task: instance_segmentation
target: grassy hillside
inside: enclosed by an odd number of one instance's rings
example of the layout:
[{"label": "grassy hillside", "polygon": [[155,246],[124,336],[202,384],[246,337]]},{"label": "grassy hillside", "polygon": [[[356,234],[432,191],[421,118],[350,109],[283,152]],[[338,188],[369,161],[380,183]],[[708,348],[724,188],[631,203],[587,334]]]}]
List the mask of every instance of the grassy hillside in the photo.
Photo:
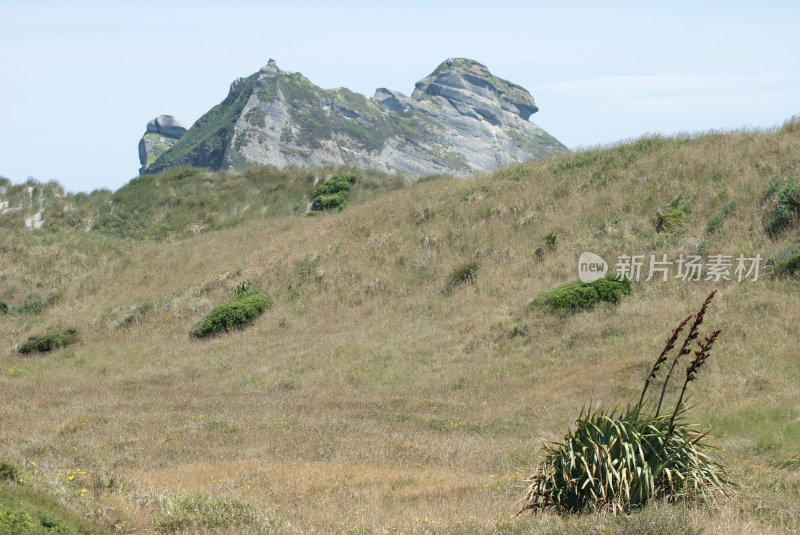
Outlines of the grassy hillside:
[{"label": "grassy hillside", "polygon": [[[19,312],[0,316],[0,456],[26,468],[26,485],[52,493],[72,510],[121,533],[433,533],[438,534],[541,533],[793,533],[800,517],[800,472],[790,460],[800,453],[800,372],[796,328],[800,318],[800,288],[796,274],[771,275],[763,263],[759,281],[634,281],[632,291],[617,304],[601,303],[589,311],[565,312],[529,304],[547,290],[576,280],[578,255],[590,250],[614,265],[619,255],[717,254],[791,258],[799,237],[792,185],[800,180],[800,128],[795,121],[771,132],[738,132],[671,139],[647,138],[611,148],[565,155],[465,180],[442,179],[417,183],[317,217],[286,216],[251,221],[171,242],[142,241],[94,232],[9,230],[0,234],[0,299]],[[714,289],[719,291],[706,316],[707,327],[723,333],[699,381],[690,388],[691,413],[720,449],[714,453],[739,487],[711,506],[655,504],[628,516],[513,516],[524,493],[524,480],[541,457],[541,442],[558,439],[586,404],[616,405],[636,402],[645,376],[672,329]],[[216,305],[230,300],[243,283],[268,292],[275,304],[249,328],[204,340],[191,339],[188,329]],[[30,335],[77,328],[80,343],[35,357],[21,357],[12,349]],[[37,298],[44,304],[38,315],[18,307]],[[786,219],[778,232],[768,232],[775,217]]]},{"label": "grassy hillside", "polygon": [[[248,221],[305,214],[314,186],[333,176],[353,170],[335,168],[279,170],[268,166],[259,166],[237,173],[216,172],[190,167],[175,167],[158,174],[147,174],[136,178],[115,192],[104,190],[75,194],[67,193],[56,183],[41,184],[31,180],[23,184],[13,185],[6,179],[0,178],[0,203],[9,203],[6,210],[0,205],[0,229],[17,229],[25,227],[25,222],[38,213],[41,217],[43,230],[56,233],[65,230],[92,231],[119,237],[162,240],[179,238],[230,227]],[[406,180],[398,176],[387,176],[379,172],[359,170],[352,197],[356,204],[375,194],[407,186]]]}]

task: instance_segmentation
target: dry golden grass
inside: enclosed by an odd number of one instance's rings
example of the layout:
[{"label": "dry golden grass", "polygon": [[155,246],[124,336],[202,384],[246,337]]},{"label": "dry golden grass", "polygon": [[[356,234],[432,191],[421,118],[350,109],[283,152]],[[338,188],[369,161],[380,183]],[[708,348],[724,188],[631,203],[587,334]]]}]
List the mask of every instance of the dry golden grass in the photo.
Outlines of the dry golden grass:
[{"label": "dry golden grass", "polygon": [[[216,499],[235,498],[256,507],[280,533],[562,533],[611,533],[652,522],[666,533],[797,532],[800,507],[798,471],[770,466],[798,453],[800,378],[796,328],[800,321],[800,288],[795,280],[747,282],[641,282],[621,304],[563,317],[527,306],[541,292],[576,278],[577,256],[589,249],[613,263],[618,255],[693,252],[700,242],[710,252],[767,256],[797,239],[796,229],[773,241],[763,233],[761,191],[771,176],[799,177],[800,134],[787,129],[768,133],[738,132],[674,140],[643,141],[602,152],[608,159],[560,171],[570,154],[467,180],[440,179],[392,192],[327,216],[278,218],[169,243],[126,241],[89,234],[10,233],[0,237],[0,298],[15,306],[31,294],[58,297],[42,316],[0,316],[0,457],[26,466],[29,482],[59,494],[70,506],[124,534],[154,531],[161,512],[148,495],[176,498],[187,491]],[[636,401],[641,385],[671,328],[713,289],[719,289],[706,324],[724,332],[701,381],[691,389],[694,416],[702,425],[713,425],[718,454],[740,486],[732,499],[710,507],[656,505],[629,519],[542,516],[510,519],[543,440],[556,439],[588,401],[612,405]],[[243,281],[267,291],[277,304],[249,329],[205,341],[189,339],[188,328]],[[15,355],[13,345],[50,327],[79,329],[81,344],[32,359]],[[688,222],[674,235],[655,232],[656,211],[679,195],[690,209]],[[470,261],[479,264],[475,281],[444,292],[450,272]],[[719,233],[706,237],[706,220],[732,198],[739,203]],[[224,526],[211,523],[183,528],[185,533],[227,533]],[[128,327],[116,327],[135,304],[141,308]],[[72,468],[84,471],[79,486],[62,475]],[[559,233],[554,250],[543,239],[552,231]]]}]

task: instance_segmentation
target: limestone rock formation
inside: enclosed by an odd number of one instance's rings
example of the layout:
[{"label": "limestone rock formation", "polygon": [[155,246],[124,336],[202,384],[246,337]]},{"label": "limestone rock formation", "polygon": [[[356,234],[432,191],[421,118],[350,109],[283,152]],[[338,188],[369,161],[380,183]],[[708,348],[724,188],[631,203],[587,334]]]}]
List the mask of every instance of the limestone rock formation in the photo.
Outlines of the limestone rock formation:
[{"label": "limestone rock formation", "polygon": [[[328,90],[320,89],[299,73],[281,70],[272,59],[254,75],[234,81],[226,99],[203,116],[173,145],[159,155],[145,148],[142,172],[157,172],[173,165],[191,165],[216,169],[239,169],[256,164],[269,164],[281,168],[289,166],[312,167],[328,165],[345,165],[403,174],[413,179],[432,174],[450,174],[461,176],[494,169],[517,162],[549,156],[566,149],[561,143],[527,119],[538,110],[531,95],[524,88],[492,75],[484,65],[468,59],[456,58],[444,62],[430,75],[417,83],[411,96],[384,88],[378,89],[371,99],[343,88]],[[153,123],[155,130],[152,134],[164,137],[169,128],[160,116]]]},{"label": "limestone rock formation", "polygon": [[141,166],[140,174],[144,173],[148,166],[152,164],[155,160],[174,145],[187,131],[182,122],[173,116],[169,115],[160,115],[147,123],[146,132],[139,142],[139,157]]}]

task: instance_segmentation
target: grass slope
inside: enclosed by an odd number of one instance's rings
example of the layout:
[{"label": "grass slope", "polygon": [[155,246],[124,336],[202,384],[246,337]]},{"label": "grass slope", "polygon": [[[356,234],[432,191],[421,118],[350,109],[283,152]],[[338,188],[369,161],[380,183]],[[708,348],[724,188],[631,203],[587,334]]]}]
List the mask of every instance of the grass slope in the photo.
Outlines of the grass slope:
[{"label": "grass slope", "polygon": [[[776,464],[798,455],[800,376],[795,327],[800,321],[800,288],[796,276],[762,277],[756,282],[639,281],[617,305],[602,303],[591,310],[559,315],[528,304],[546,291],[576,280],[578,255],[590,250],[614,264],[618,255],[741,254],[771,257],[799,241],[796,222],[774,237],[764,230],[776,202],[765,188],[776,178],[786,184],[800,176],[800,129],[793,123],[771,132],[731,132],[673,139],[646,138],[620,146],[565,155],[464,180],[442,179],[418,183],[318,217],[283,217],[254,221],[173,242],[136,241],[96,233],[7,231],[0,235],[3,258],[0,298],[14,308],[32,294],[58,296],[40,315],[0,315],[0,450],[8,460],[29,467],[28,484],[55,494],[77,511],[129,533],[177,527],[188,534],[225,532],[505,534],[530,533],[792,533],[800,516],[800,470]],[[698,424],[715,428],[708,439],[721,448],[716,455],[739,485],[731,499],[708,507],[656,504],[627,517],[512,517],[524,492],[523,481],[542,457],[541,442],[559,438],[586,403],[632,403],[666,335],[713,289],[719,290],[705,323],[724,332],[691,400]],[[249,328],[199,342],[187,336],[190,327],[243,283],[266,290],[276,304]],[[26,360],[13,353],[13,346],[33,333],[76,327],[82,343]],[[659,212],[672,205],[684,210],[687,217],[670,231],[657,231]],[[85,495],[64,474],[79,467],[83,481],[118,481]],[[450,285],[451,276],[474,264],[466,283]],[[709,218],[724,214],[708,233]]]},{"label": "grass slope", "polygon": [[0,483],[0,534],[7,535],[42,535],[53,534],[76,535],[102,535],[109,532],[100,529],[65,508],[54,497],[42,492],[20,485]]},{"label": "grass slope", "polygon": [[[66,229],[99,232],[113,236],[141,239],[174,239],[229,227],[249,221],[304,214],[314,187],[330,177],[354,170],[329,168],[313,169],[279,169],[259,165],[237,173],[216,172],[190,167],[174,167],[157,174],[147,174],[136,178],[115,192],[105,190],[75,194],[65,193],[57,183],[39,184],[33,180],[16,186],[0,178],[0,199],[7,200],[14,209],[0,215],[0,229],[24,229],[24,220],[39,211],[44,219],[42,230],[46,232],[59,232]],[[353,188],[352,198],[357,204],[376,194],[407,186],[407,182],[401,177],[390,177],[374,171],[358,171],[359,181]]]}]

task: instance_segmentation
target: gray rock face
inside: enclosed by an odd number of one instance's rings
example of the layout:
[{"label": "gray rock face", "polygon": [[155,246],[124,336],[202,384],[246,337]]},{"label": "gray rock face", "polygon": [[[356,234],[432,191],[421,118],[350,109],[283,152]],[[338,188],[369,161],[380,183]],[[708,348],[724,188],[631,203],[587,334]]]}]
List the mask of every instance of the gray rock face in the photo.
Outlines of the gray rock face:
[{"label": "gray rock face", "polygon": [[171,148],[187,131],[182,122],[173,116],[169,115],[161,115],[148,122],[146,128],[146,132],[139,142],[138,150],[141,167],[140,174],[143,174],[150,165],[157,160],[159,156]]},{"label": "gray rock face", "polygon": [[[516,162],[548,156],[566,149],[561,143],[527,119],[538,110],[532,97],[524,88],[493,76],[485,66],[469,59],[457,58],[445,61],[430,75],[417,83],[411,97],[380,87],[371,99],[343,88],[322,90],[299,73],[280,70],[274,60],[249,77],[237,79],[232,85],[228,97],[192,126],[192,135],[183,138],[142,168],[145,172],[156,172],[169,166],[185,164],[222,169],[239,169],[255,164],[269,164],[277,167],[341,165],[375,169],[390,173],[403,173],[412,179],[431,174],[453,174],[459,176],[496,169]],[[152,121],[154,131],[145,135],[163,135],[169,126],[162,116]]]},{"label": "gray rock face", "polygon": [[493,76],[484,65],[467,59],[459,58],[446,60],[430,75],[416,84],[412,97],[417,100],[438,96],[443,98],[464,115],[485,119],[496,124],[502,123],[502,111],[510,112],[525,120],[538,110],[532,97],[524,88]]},{"label": "gray rock face", "polygon": [[149,133],[156,133],[171,138],[178,139],[186,133],[187,129],[180,120],[173,116],[169,115],[161,115],[148,122],[146,131]]}]

